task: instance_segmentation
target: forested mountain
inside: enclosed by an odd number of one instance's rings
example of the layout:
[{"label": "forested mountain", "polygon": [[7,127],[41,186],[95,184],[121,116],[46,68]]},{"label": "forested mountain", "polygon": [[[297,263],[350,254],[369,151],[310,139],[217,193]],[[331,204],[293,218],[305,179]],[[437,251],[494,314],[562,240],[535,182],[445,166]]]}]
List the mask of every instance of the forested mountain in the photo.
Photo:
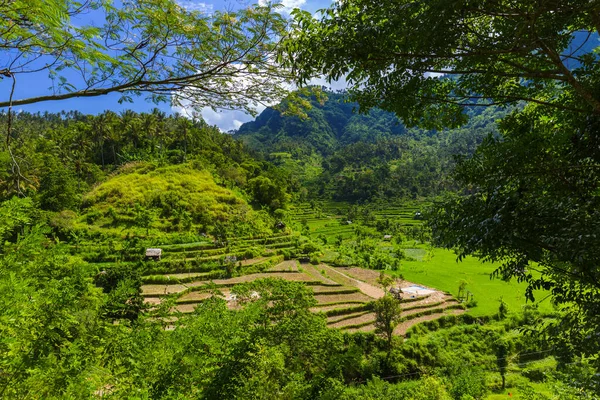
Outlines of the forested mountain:
[{"label": "forested mountain", "polygon": [[234,137],[256,150],[263,153],[265,157],[297,176],[305,185],[311,195],[339,200],[362,201],[374,198],[429,196],[438,194],[457,187],[451,182],[450,176],[456,157],[472,155],[484,138],[497,135],[496,120],[507,114],[508,110],[497,107],[485,108],[474,108],[469,111],[469,123],[460,128],[439,131],[408,128],[392,113],[375,108],[366,113],[359,113],[359,105],[348,101],[345,93],[326,92],[327,99],[323,104],[314,97],[310,99],[311,107],[307,112],[307,118],[285,115],[273,108],[267,108],[253,121],[242,125]]}]

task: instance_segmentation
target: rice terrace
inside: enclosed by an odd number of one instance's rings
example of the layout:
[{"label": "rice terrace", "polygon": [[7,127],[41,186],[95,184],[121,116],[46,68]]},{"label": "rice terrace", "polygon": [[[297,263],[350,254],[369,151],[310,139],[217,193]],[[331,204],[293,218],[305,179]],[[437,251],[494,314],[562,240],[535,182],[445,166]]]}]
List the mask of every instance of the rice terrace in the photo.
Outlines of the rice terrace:
[{"label": "rice terrace", "polygon": [[[340,257],[333,244],[339,236],[347,238],[340,244],[353,242],[356,226],[361,226],[359,221],[348,225],[344,215],[329,214],[349,205],[343,204],[329,205],[329,209],[312,210],[308,204],[299,206],[292,214],[292,220],[300,227],[307,226],[311,237],[332,243],[323,262],[311,263],[306,259],[290,258],[289,254],[299,254],[302,246],[299,235],[282,233],[275,236],[260,238],[235,239],[220,248],[210,241],[193,243],[160,245],[165,257],[155,266],[162,273],[143,276],[142,292],[148,304],[160,304],[162,297],[174,301],[173,312],[191,312],[198,303],[211,296],[222,296],[234,308],[236,301],[230,290],[236,284],[263,278],[276,278],[303,283],[312,289],[318,304],[310,310],[326,314],[328,326],[351,331],[374,331],[375,316],[370,303],[384,296],[385,292],[377,281],[380,275],[379,271],[352,267],[336,266],[335,259]],[[401,295],[403,320],[394,333],[403,336],[410,327],[420,322],[464,313],[467,307],[455,298],[459,285],[458,279],[452,278],[440,285],[443,289],[430,288],[414,289],[416,284],[397,277],[391,286],[405,289]],[[481,295],[483,307],[495,309],[501,296],[509,300],[510,306],[519,307],[526,303],[519,288],[500,281],[491,281],[488,277],[469,282],[469,289]],[[402,250],[417,257],[406,262],[406,271],[418,277],[418,271],[428,270],[428,275],[439,273],[458,277],[463,266],[444,253],[446,264],[439,267],[425,260],[428,244],[411,239]],[[405,231],[413,232],[420,229],[421,221],[413,218],[420,208],[414,205],[374,212],[374,218],[400,224]],[[230,259],[240,276],[229,278],[218,278],[223,267],[213,261]],[[380,239],[377,246],[384,250],[391,244],[375,230],[373,236]],[[486,290],[476,290],[476,284],[483,284]],[[472,309],[470,314],[479,315],[477,308]]]}]

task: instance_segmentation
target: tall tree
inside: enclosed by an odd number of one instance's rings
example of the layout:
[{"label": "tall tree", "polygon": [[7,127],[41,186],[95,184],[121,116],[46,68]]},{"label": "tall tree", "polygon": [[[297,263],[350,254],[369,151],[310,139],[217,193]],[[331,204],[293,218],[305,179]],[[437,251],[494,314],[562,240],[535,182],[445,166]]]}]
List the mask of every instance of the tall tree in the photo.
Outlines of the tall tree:
[{"label": "tall tree", "polygon": [[401,318],[401,309],[400,302],[389,294],[388,293],[374,303],[374,310],[376,315],[375,326],[376,332],[384,336],[387,343],[388,352],[391,352],[392,347],[393,333],[394,330]]},{"label": "tall tree", "polygon": [[600,167],[599,127],[600,122],[600,61],[597,51],[597,38],[600,31],[600,2],[573,0],[488,1],[484,0],[392,1],[349,0],[336,3],[318,19],[302,11],[295,12],[295,25],[281,58],[292,67],[302,83],[315,74],[325,74],[330,80],[346,76],[352,96],[365,108],[377,106],[397,113],[405,122],[433,127],[461,125],[466,119],[465,107],[514,104],[522,108],[500,122],[501,137],[485,141],[475,156],[459,165],[456,176],[466,190],[465,195],[449,199],[434,212],[432,226],[438,244],[457,249],[460,258],[472,254],[502,264],[495,274],[505,279],[515,278],[529,282],[527,294],[533,300],[533,289],[547,288],[565,312],[550,336],[568,341],[577,354],[594,356],[600,352],[600,237]]}]

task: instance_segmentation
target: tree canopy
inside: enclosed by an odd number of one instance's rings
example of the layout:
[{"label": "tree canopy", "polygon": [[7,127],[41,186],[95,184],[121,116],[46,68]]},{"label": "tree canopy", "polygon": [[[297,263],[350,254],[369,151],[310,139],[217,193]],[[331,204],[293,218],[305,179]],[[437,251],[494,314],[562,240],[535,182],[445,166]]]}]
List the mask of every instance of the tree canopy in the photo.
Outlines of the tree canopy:
[{"label": "tree canopy", "polygon": [[[121,93],[121,101],[131,101],[133,96],[145,94],[154,102],[171,100],[176,106],[189,101],[193,107],[235,108],[253,111],[253,104],[279,99],[286,92],[282,84],[287,78],[287,70],[275,64],[273,52],[287,24],[271,5],[250,7],[233,12],[216,11],[209,14],[185,9],[172,0],[127,0],[118,5],[98,0],[73,1],[67,0],[17,0],[0,3],[0,76],[12,82],[0,100],[0,107],[23,105],[45,101],[105,95],[114,92]],[[26,85],[31,74],[48,74],[49,92],[23,98],[15,98],[19,85]]]},{"label": "tree canopy", "polygon": [[336,3],[317,19],[304,12],[296,11],[294,30],[282,56],[298,75],[300,84],[314,74],[325,74],[330,80],[346,76],[352,97],[365,109],[377,106],[396,113],[407,123],[428,126],[454,126],[466,122],[465,108],[495,105],[524,104],[500,122],[501,137],[486,140],[473,157],[461,161],[455,175],[465,192],[438,205],[431,221],[437,243],[455,249],[461,258],[470,254],[501,264],[495,274],[505,279],[515,278],[529,282],[528,296],[532,299],[534,288],[550,289],[555,302],[564,309],[563,320],[546,332],[570,354],[598,354],[600,277],[598,230],[600,148],[598,144],[600,64],[596,46],[600,25],[600,3],[596,1],[495,1],[463,0],[419,2],[351,0]]},{"label": "tree canopy", "polygon": [[[598,84],[598,57],[592,50],[600,24],[600,4],[596,1],[522,1],[444,0],[423,2],[350,0],[336,3],[317,19],[307,12],[296,10],[294,27],[281,58],[292,66],[301,84],[315,74],[323,74],[329,79],[347,78],[354,98],[367,108],[377,106],[397,113],[406,123],[433,126],[455,126],[465,122],[464,105],[514,104],[522,100],[568,111],[600,114],[600,103],[595,88]],[[440,73],[448,78],[439,79]]]}]

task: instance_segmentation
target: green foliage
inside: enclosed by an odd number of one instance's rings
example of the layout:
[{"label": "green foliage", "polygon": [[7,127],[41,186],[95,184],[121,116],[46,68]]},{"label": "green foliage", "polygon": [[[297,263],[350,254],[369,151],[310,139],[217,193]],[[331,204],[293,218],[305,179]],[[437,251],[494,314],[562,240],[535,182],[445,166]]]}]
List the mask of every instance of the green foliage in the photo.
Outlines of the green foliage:
[{"label": "green foliage", "polygon": [[[446,177],[454,165],[454,155],[471,155],[477,146],[487,135],[496,133],[495,120],[506,114],[504,110],[496,109],[469,112],[473,120],[464,128],[440,132],[415,129],[407,130],[393,114],[375,108],[365,115],[352,112],[358,107],[358,103],[349,103],[346,94],[326,92],[328,99],[322,103],[315,98],[309,98],[312,108],[308,112],[309,119],[305,120],[285,116],[272,109],[267,109],[254,121],[242,125],[235,137],[254,149],[264,152],[270,160],[293,176],[308,189],[305,196],[313,198],[318,196],[350,201],[362,201],[377,198],[390,198],[434,195],[454,187]],[[348,219],[355,220],[354,216],[349,214]]]},{"label": "green foliage", "polygon": [[[596,18],[597,6],[590,7],[575,0],[559,5],[551,1],[522,1],[516,8],[508,1],[469,7],[462,1],[416,5],[405,0],[400,5],[392,0],[376,4],[361,0],[355,0],[350,3],[333,4],[316,19],[307,11],[295,10],[292,31],[281,50],[283,60],[297,71],[297,79],[300,86],[316,74],[324,74],[332,80],[345,76],[349,83],[352,100],[358,100],[365,109],[377,106],[395,113],[410,125],[417,124],[438,128],[456,126],[465,122],[464,106],[479,102],[483,104],[515,104],[522,100],[532,101],[560,109],[581,110],[589,113],[598,112],[598,102],[592,88],[583,82],[595,81],[597,57],[591,52],[597,45],[591,37],[597,30]],[[527,24],[531,7],[536,7],[539,24]],[[568,54],[577,58],[577,62],[568,66],[561,54]],[[442,80],[430,73],[447,75]],[[586,32],[581,36],[571,34],[578,31]],[[470,29],[465,29],[464,21],[469,21]],[[525,79],[532,84],[520,84]]]},{"label": "green foliage", "polygon": [[48,172],[42,177],[38,194],[40,199],[40,208],[52,211],[61,211],[67,209],[74,209],[79,205],[79,201],[76,176],[70,169],[56,162],[52,162],[48,164]]},{"label": "green foliage", "polygon": [[288,200],[288,196],[286,193],[277,183],[273,182],[268,178],[264,176],[259,176],[248,181],[248,189],[258,203],[268,206],[272,210],[280,209],[285,207]]},{"label": "green foliage", "polygon": [[[351,98],[367,109],[377,106],[396,113],[406,124],[440,128],[459,126],[467,121],[466,107],[516,104],[518,109],[501,121],[501,137],[486,139],[472,158],[461,160],[456,176],[466,195],[449,198],[437,208],[431,220],[436,243],[458,250],[459,258],[470,255],[501,263],[495,275],[507,280],[513,278],[528,283],[527,297],[533,300],[533,291],[541,288],[552,291],[555,302],[563,306],[565,313],[560,323],[546,332],[558,342],[571,341],[577,354],[594,355],[599,353],[597,334],[600,323],[596,298],[600,295],[597,276],[600,263],[598,236],[599,187],[597,134],[600,99],[596,88],[600,80],[597,37],[599,7],[576,1],[521,1],[518,5],[505,1],[468,6],[462,1],[419,3],[389,1],[380,3],[356,0],[334,4],[317,18],[305,11],[295,10],[295,25],[282,50],[282,60],[297,70],[300,85],[324,70],[329,80],[345,76],[350,83]],[[535,7],[536,23],[531,23],[531,11]]]},{"label": "green foliage", "polygon": [[14,197],[9,200],[4,202],[0,206],[0,239],[4,240],[18,233],[22,233],[26,226],[32,223],[35,211],[32,200],[28,198],[22,199]]},{"label": "green foliage", "polygon": [[115,320],[126,319],[132,322],[136,320],[141,312],[146,308],[143,297],[141,295],[141,287],[142,283],[141,276],[139,269],[128,265],[118,264],[110,268],[101,271],[94,277],[94,283],[104,291],[108,295],[102,310],[104,316],[110,320]]},{"label": "green foliage", "polygon": [[[160,102],[173,101],[177,106],[187,101],[199,107],[240,108],[253,112],[252,101],[269,102],[283,98],[287,94],[284,84],[288,79],[289,72],[275,61],[273,54],[278,39],[285,31],[286,23],[270,4],[263,6],[257,5],[235,11],[206,13],[187,9],[170,0],[155,0],[148,2],[133,0],[117,5],[104,1],[72,2],[66,0],[30,1],[17,0],[1,6],[2,19],[0,46],[3,55],[13,54],[17,59],[0,71],[4,78],[13,78],[18,89],[22,75],[40,73],[49,77],[48,86],[52,89],[47,94],[42,91],[24,99],[11,99],[7,93],[0,106],[28,104],[44,101],[97,96],[114,92],[121,94],[119,102],[131,102],[133,96],[147,94],[149,100]],[[106,22],[101,25],[86,23],[85,16],[93,12],[97,19]],[[243,76],[245,84],[233,90],[232,83]],[[129,32],[136,32],[138,39],[134,43],[128,40]],[[36,65],[26,61],[34,57],[40,62]],[[70,78],[80,76],[81,82]]]},{"label": "green foliage", "polygon": [[510,347],[508,343],[502,339],[498,339],[494,344],[496,359],[496,363],[499,372],[502,378],[502,389],[506,388],[505,387],[505,377],[507,369],[509,363],[508,358],[510,354]]},{"label": "green foliage", "polygon": [[388,351],[392,350],[393,332],[401,317],[401,311],[400,302],[389,294],[386,295],[375,301],[373,309],[376,314],[375,325],[376,332],[384,336],[387,342]]},{"label": "green foliage", "polygon": [[[4,372],[0,378],[0,396],[7,398],[18,398],[34,391],[40,398],[58,396],[68,390],[84,390],[85,386],[82,372],[87,371],[95,357],[89,344],[104,336],[105,328],[100,318],[100,310],[103,302],[99,291],[89,282],[90,271],[87,265],[70,258],[63,247],[53,245],[46,237],[48,229],[33,227],[25,232],[16,243],[2,244],[0,262],[0,288],[4,294],[0,302],[0,363]],[[11,218],[2,213],[2,220]]]},{"label": "green foliage", "polygon": [[452,399],[440,380],[434,377],[428,377],[422,379],[410,382],[405,382],[397,384],[391,384],[380,379],[376,378],[369,381],[366,385],[348,389],[338,398],[346,400],[356,400],[363,399],[367,400],[386,399],[400,400],[403,399],[426,400],[448,400]]}]

